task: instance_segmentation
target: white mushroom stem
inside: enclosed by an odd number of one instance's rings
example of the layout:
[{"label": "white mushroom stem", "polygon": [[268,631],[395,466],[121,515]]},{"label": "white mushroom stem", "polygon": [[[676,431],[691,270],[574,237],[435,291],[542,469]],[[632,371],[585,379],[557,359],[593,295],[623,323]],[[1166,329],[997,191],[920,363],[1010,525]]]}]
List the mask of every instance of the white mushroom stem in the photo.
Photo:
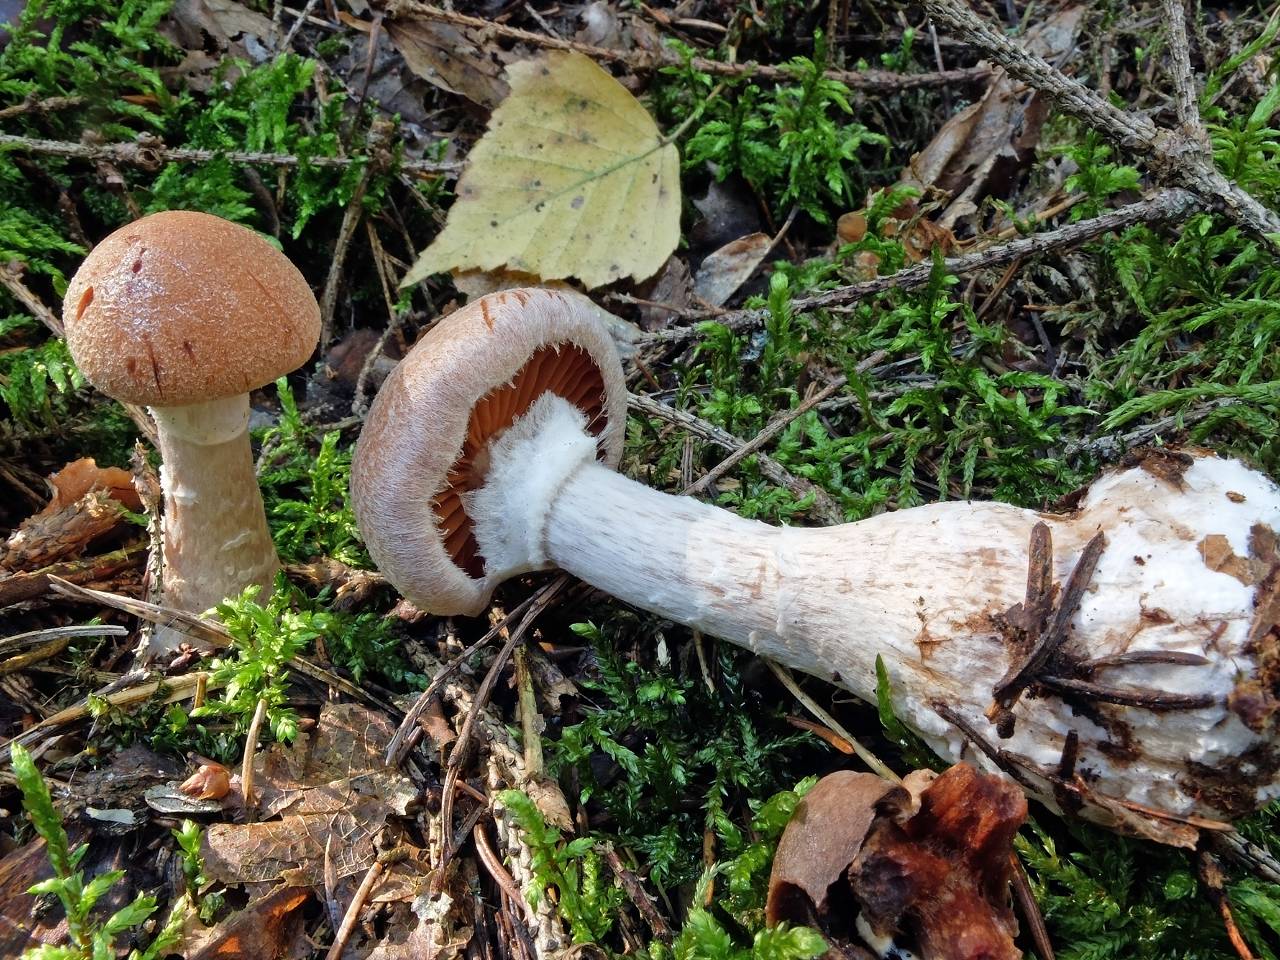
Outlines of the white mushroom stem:
[{"label": "white mushroom stem", "polygon": [[[201,613],[255,583],[269,589],[280,562],[268,529],[248,436],[249,398],[246,394],[180,407],[150,408],[158,429],[163,497],[164,604],[186,611]],[[171,650],[186,638],[175,630],[163,629],[155,633],[155,653]]]},{"label": "white mushroom stem", "polygon": [[[1176,483],[1135,467],[1100,479],[1074,516],[1047,515],[998,503],[945,502],[830,528],[776,528],[697,501],[653,491],[598,464],[580,412],[548,394],[493,445],[486,481],[467,501],[487,574],[498,577],[556,565],[624,601],[743,646],[875,700],[877,656],[886,663],[899,718],[921,733],[943,758],[993,764],[975,751],[953,719],[1022,762],[1033,792],[1053,803],[1053,791],[1043,773],[1058,771],[1070,731],[1080,739],[1073,770],[1102,798],[1094,816],[1115,820],[1117,813],[1106,797],[1179,815],[1230,816],[1277,794],[1275,735],[1268,715],[1257,732],[1245,725],[1235,708],[1263,653],[1251,648],[1255,585],[1206,565],[1205,538],[1217,538],[1246,565],[1258,526],[1280,527],[1280,495],[1266,478],[1234,461],[1198,457]],[[1013,735],[1002,740],[987,715],[997,683],[1026,658],[1005,625],[1009,610],[1025,599],[1031,531],[1046,522],[1053,536],[1053,582],[1065,584],[1088,541],[1101,530],[1107,544],[1075,613],[1063,652],[1073,663],[1144,650],[1184,654],[1179,663],[1126,662],[1096,669],[1088,679],[1108,688],[1203,697],[1209,703],[1164,711],[1074,697],[1075,710],[1060,695],[1039,687],[1016,700]]]}]

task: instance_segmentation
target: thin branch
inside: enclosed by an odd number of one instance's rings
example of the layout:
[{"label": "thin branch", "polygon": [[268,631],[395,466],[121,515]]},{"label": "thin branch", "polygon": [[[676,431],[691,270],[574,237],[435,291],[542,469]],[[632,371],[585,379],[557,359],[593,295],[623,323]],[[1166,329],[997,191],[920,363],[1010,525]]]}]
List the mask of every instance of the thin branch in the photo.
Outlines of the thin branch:
[{"label": "thin branch", "polygon": [[[629,407],[634,412],[654,417],[682,428],[727,450],[734,451],[745,445],[745,441],[686,411],[679,410],[652,398],[631,393],[628,398]],[[840,508],[824,490],[808,481],[795,476],[779,463],[761,452],[756,452],[757,462],[763,475],[772,482],[787,489],[798,497],[814,495],[813,515],[827,525],[843,523],[845,518]]]},{"label": "thin branch", "polygon": [[352,238],[363,216],[363,203],[370,180],[377,168],[381,168],[385,163],[386,149],[395,127],[389,121],[379,119],[374,121],[368,133],[367,146],[370,162],[364,166],[345,209],[325,285],[320,300],[321,327],[319,341],[320,349],[324,350],[332,339],[334,314],[347,252]]},{"label": "thin branch", "polygon": [[813,699],[803,692],[786,667],[768,658],[763,658],[765,663],[784,686],[811,714],[846,741],[855,753],[875,774],[892,783],[901,783],[901,778]]},{"label": "thin branch", "polygon": [[1196,83],[1190,60],[1190,53],[1183,0],[1164,0],[1164,8],[1169,47],[1169,71],[1174,89],[1175,108],[1182,134],[1195,143],[1208,155],[1210,149],[1208,136],[1198,109],[1198,95]]},{"label": "thin branch", "polygon": [[1032,54],[981,20],[960,0],[924,0],[929,14],[935,21],[973,45],[1006,70],[1009,75],[1046,95],[1056,106],[1146,160],[1161,182],[1180,185],[1195,194],[1203,203],[1217,209],[1261,238],[1273,252],[1280,252],[1280,242],[1271,236],[1280,233],[1280,216],[1218,171],[1199,143],[1182,134],[1160,127],[1144,115],[1119,109],[1075,79],[1069,78],[1042,58]]},{"label": "thin branch", "polygon": [[[1004,266],[1019,259],[1061,250],[1136,224],[1179,219],[1196,205],[1195,197],[1184,189],[1163,190],[1150,198],[1092,218],[943,260],[942,267],[947,274],[960,275],[980,270]],[[891,275],[836,288],[791,301],[797,312],[848,306],[892,289],[916,289],[928,283],[933,271],[932,263],[922,262]],[[712,320],[736,331],[761,325],[768,316],[768,309],[760,308],[709,314],[685,313],[686,317]],[[676,343],[697,338],[701,335],[696,327],[682,326],[643,335],[640,342]]]},{"label": "thin branch", "polygon": [[774,418],[755,436],[682,491],[686,496],[703,492],[713,483],[744,459],[753,454],[780,433],[790,424],[828,398],[847,383],[847,377],[839,376],[821,390],[797,406]]},{"label": "thin branch", "polygon": [[[222,157],[233,163],[290,168],[305,166],[324,168],[345,168],[354,164],[370,162],[372,158],[367,155],[340,157],[301,157],[289,154],[165,147],[157,138],[143,135],[134,143],[91,144],[30,138],[0,133],[0,151],[11,150],[40,155],[90,160],[101,160],[155,171],[168,163],[206,163]],[[415,174],[446,173],[456,171],[461,165],[453,163],[405,159],[397,167],[402,171]]]},{"label": "thin branch", "polygon": [[75,96],[58,96],[42,99],[30,94],[26,99],[19,103],[0,109],[0,120],[5,120],[28,113],[45,114],[73,108],[86,103],[85,97]]},{"label": "thin branch", "polygon": [[[686,60],[666,50],[626,50],[600,47],[524,30],[446,10],[415,0],[390,0],[385,7],[385,15],[393,20],[429,19],[479,31],[486,37],[500,37],[544,48],[579,52],[595,60],[624,63],[633,70],[649,70],[670,66],[684,66]],[[876,70],[859,71],[831,70],[823,72],[826,78],[840,81],[855,90],[891,92],[928,87],[949,86],[982,80],[990,75],[990,69],[983,66],[929,73],[905,74]],[[790,80],[794,75],[784,67],[751,63],[730,63],[693,56],[687,64],[700,72],[723,77],[751,76],[767,80]]]}]

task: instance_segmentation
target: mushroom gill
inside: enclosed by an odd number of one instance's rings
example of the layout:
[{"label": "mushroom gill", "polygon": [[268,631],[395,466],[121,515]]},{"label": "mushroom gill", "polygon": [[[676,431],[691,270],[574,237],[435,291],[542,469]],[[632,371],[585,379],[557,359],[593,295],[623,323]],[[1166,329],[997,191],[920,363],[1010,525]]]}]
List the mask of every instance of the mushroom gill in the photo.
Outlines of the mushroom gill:
[{"label": "mushroom gill", "polygon": [[447,551],[457,565],[473,578],[478,579],[484,576],[484,558],[480,555],[473,531],[472,521],[465,511],[462,495],[482,486],[487,472],[489,445],[515,422],[541,394],[551,391],[584,411],[592,435],[600,437],[606,424],[604,382],[601,372],[585,349],[571,343],[559,343],[540,347],[508,383],[491,391],[476,402],[472,410],[462,452],[449,470],[446,487],[433,498],[433,507]]}]

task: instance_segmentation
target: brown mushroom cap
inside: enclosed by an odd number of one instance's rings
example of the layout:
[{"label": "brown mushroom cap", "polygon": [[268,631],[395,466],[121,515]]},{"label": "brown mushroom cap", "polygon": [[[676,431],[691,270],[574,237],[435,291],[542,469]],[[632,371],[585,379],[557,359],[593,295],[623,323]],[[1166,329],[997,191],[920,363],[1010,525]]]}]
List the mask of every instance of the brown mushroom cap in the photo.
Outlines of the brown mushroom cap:
[{"label": "brown mushroom cap", "polygon": [[319,309],[310,287],[291,261],[256,232],[212,215],[188,211],[169,211],[142,218],[115,231],[93,249],[69,284],[62,311],[68,345],[78,366],[95,387],[116,399],[155,406],[180,406],[246,393],[300,367],[316,348],[320,325]]},{"label": "brown mushroom cap", "polygon": [[375,564],[402,593],[418,606],[433,613],[474,615],[482,610],[498,581],[487,576],[461,496],[483,484],[490,444],[548,390],[576,404],[585,414],[602,462],[614,467],[620,458],[626,422],[626,391],[615,347],[592,302],[567,290],[517,289],[484,296],[438,322],[391,374],[379,392],[362,429],[352,469],[352,496],[358,523]]}]

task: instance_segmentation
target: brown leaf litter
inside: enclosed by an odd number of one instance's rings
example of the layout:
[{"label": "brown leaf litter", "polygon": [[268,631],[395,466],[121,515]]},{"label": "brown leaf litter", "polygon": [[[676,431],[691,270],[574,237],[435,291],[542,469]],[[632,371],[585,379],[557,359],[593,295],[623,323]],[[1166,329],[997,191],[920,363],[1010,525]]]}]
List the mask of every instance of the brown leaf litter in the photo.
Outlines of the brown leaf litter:
[{"label": "brown leaf litter", "polygon": [[855,945],[861,942],[884,955],[890,943],[928,960],[1015,960],[1023,955],[1013,943],[1018,929],[1010,904],[1014,836],[1027,816],[1026,798],[1012,782],[959,763],[935,778],[929,771],[916,771],[898,786],[871,774],[842,771],[826,776],[800,802],[779,843],[770,880],[766,913],[770,926],[785,921],[817,927],[832,943]]}]

